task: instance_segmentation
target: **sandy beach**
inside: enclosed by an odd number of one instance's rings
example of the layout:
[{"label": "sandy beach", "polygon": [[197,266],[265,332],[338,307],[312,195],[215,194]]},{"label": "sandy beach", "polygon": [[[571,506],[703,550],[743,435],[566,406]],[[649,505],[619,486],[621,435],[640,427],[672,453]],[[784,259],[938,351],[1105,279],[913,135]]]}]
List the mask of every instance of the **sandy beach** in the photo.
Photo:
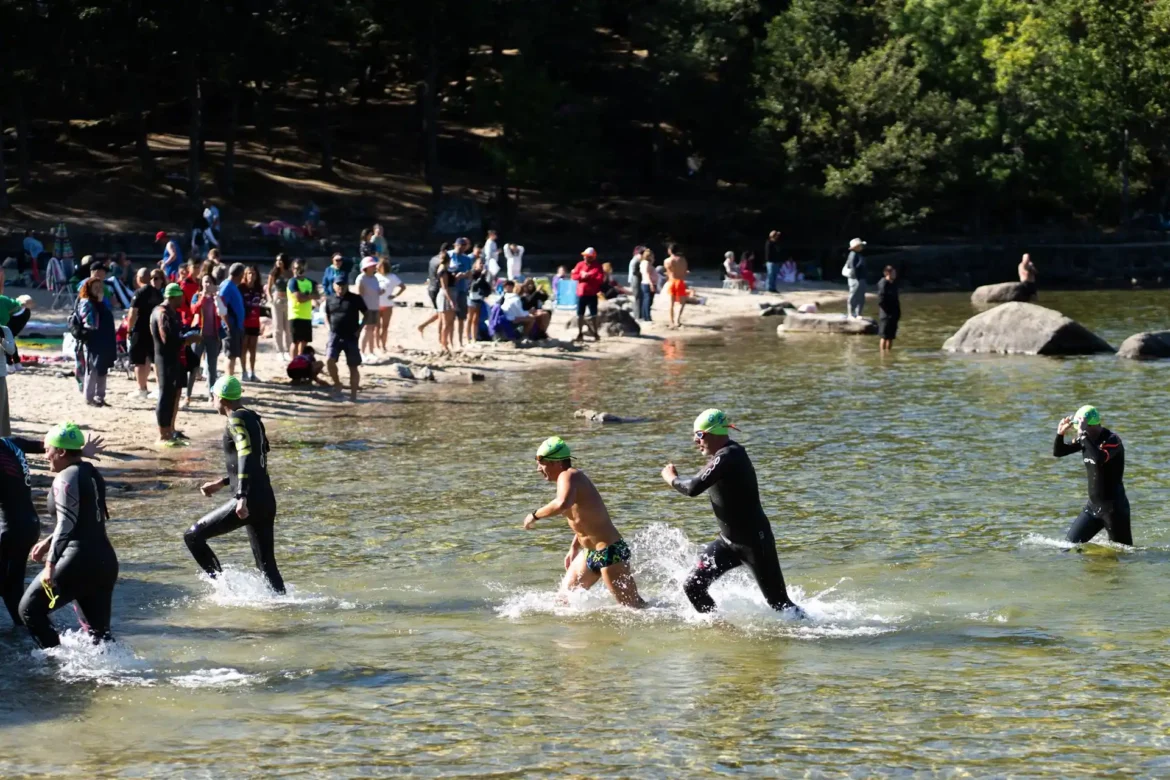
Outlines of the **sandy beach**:
[{"label": "sandy beach", "polygon": [[[655,302],[652,323],[642,323],[642,336],[604,338],[598,343],[573,344],[566,325],[574,312],[555,311],[550,328],[550,339],[521,347],[508,343],[476,342],[451,357],[439,355],[436,325],[420,336],[417,326],[432,315],[423,274],[403,274],[407,288],[394,312],[390,333],[390,356],[363,366],[359,403],[389,402],[406,394],[426,393],[438,383],[478,381],[481,374],[485,390],[501,372],[528,370],[572,360],[618,358],[666,338],[685,338],[704,335],[732,318],[760,316],[761,304],[788,301],[797,306],[814,302],[821,306],[840,306],[847,296],[843,287],[819,284],[796,284],[777,294],[752,294],[722,289],[717,277],[698,275],[691,284],[696,294],[706,298],[706,305],[688,306],[681,329],[668,328],[668,302],[661,296]],[[105,408],[87,407],[69,367],[28,364],[8,378],[13,434],[40,439],[50,424],[72,419],[91,433],[103,436],[118,465],[106,461],[126,482],[167,480],[177,462],[218,443],[224,422],[207,401],[207,382],[197,382],[190,408],[180,410],[176,427],[192,439],[190,448],[161,449],[156,446],[155,401],[129,398],[136,383],[123,372],[111,370]],[[244,383],[248,405],[260,412],[270,428],[291,417],[353,414],[354,403],[326,388],[291,387],[271,336],[266,332],[259,344],[256,373],[262,381]],[[43,322],[64,322],[68,310],[49,311],[50,294],[40,289],[32,294],[37,304],[32,320]],[[417,374],[425,367],[432,369],[435,382],[401,379],[397,365],[405,363]],[[313,344],[323,358],[327,327],[315,326]],[[23,355],[60,354],[21,348]],[[29,291],[11,287],[5,293],[15,296]],[[343,358],[339,367],[343,382],[347,381]],[[226,358],[220,357],[220,371],[225,371]]]}]

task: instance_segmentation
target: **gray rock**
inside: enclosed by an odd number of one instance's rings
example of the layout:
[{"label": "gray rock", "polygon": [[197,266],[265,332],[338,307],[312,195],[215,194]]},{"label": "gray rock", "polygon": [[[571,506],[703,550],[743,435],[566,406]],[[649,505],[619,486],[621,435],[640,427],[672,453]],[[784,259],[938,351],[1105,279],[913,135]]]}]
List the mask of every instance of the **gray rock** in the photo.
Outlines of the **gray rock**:
[{"label": "gray rock", "polygon": [[409,366],[399,363],[394,366],[396,372],[399,377],[403,379],[415,379],[414,373]]},{"label": "gray rock", "polygon": [[1115,351],[1108,343],[1078,323],[1056,311],[1032,303],[1010,302],[973,316],[951,337],[944,342],[943,349],[950,352],[1049,355],[1069,355],[1103,353]]},{"label": "gray rock", "polygon": [[[599,308],[599,326],[605,334],[611,336],[638,336],[642,333],[640,326],[630,311],[624,308],[608,304]],[[578,318],[574,316],[567,321],[566,328],[575,331],[578,327]]]},{"label": "gray rock", "polygon": [[875,320],[866,317],[850,318],[843,314],[811,313],[807,314],[789,310],[786,314],[785,322],[778,326],[777,333],[806,332],[846,335],[868,335],[877,333],[877,324]]},{"label": "gray rock", "polygon": [[1155,331],[1153,332],[1142,332],[1129,337],[1121,344],[1118,350],[1118,356],[1123,358],[1139,360],[1161,359],[1170,358],[1170,331]]},{"label": "gray rock", "polygon": [[1034,296],[1029,293],[1025,285],[1019,282],[1007,282],[1003,283],[984,285],[976,288],[971,296],[971,302],[975,304],[996,304],[1010,302],[1023,302],[1031,300]]},{"label": "gray rock", "polygon": [[761,309],[760,316],[768,317],[769,316],[784,316],[790,311],[795,311],[795,307],[790,303],[786,301],[773,304],[761,304]]},{"label": "gray rock", "polygon": [[429,367],[423,367],[415,374],[415,378],[422,381],[436,381],[436,377],[434,371]]},{"label": "gray rock", "polygon": [[601,412],[590,409],[579,409],[574,412],[574,417],[580,419],[585,419],[591,422],[604,423],[632,423],[643,422],[647,418],[628,418],[606,412]]}]

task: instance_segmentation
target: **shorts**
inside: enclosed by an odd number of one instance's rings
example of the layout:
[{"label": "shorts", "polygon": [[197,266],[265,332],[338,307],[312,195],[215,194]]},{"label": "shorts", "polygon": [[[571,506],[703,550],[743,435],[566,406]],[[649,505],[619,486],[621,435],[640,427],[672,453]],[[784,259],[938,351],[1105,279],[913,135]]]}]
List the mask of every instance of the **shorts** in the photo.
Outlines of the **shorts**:
[{"label": "shorts", "polygon": [[379,320],[380,314],[379,310],[368,309],[364,316],[363,323],[366,326],[376,326]]},{"label": "shorts", "polygon": [[591,317],[596,317],[598,314],[598,295],[593,295],[589,296],[579,296],[577,304],[577,316],[582,317],[588,308]]},{"label": "shorts", "polygon": [[619,539],[602,550],[591,550],[586,552],[586,566],[590,571],[598,572],[616,563],[627,563],[631,557],[631,552],[624,540]]},{"label": "shorts", "polygon": [[129,354],[132,365],[138,366],[149,365],[152,363],[153,353],[154,347],[153,340],[150,336],[138,334],[131,334],[129,338]]},{"label": "shorts", "polygon": [[668,282],[666,286],[666,292],[669,296],[671,300],[676,302],[685,300],[688,296],[687,289],[685,281],[678,279],[673,279]]},{"label": "shorts", "polygon": [[468,294],[465,292],[459,292],[454,295],[455,304],[454,311],[458,320],[466,320],[468,312]]},{"label": "shorts", "polygon": [[441,293],[437,296],[436,309],[441,313],[455,310],[455,304],[449,300],[447,296]]},{"label": "shorts", "polygon": [[223,349],[229,359],[237,359],[241,357],[242,353],[242,344],[243,336],[242,332],[238,330],[228,329],[228,333],[223,340]]},{"label": "shorts", "polygon": [[290,321],[291,334],[293,343],[310,343],[312,340],[312,321],[304,319],[294,319]]},{"label": "shorts", "polygon": [[244,335],[254,337],[259,337],[261,333],[261,326],[244,326]]},{"label": "shorts", "polygon": [[344,351],[347,365],[351,367],[361,366],[362,361],[357,336],[344,338],[338,337],[336,333],[331,332],[327,342],[327,358],[335,362]]}]

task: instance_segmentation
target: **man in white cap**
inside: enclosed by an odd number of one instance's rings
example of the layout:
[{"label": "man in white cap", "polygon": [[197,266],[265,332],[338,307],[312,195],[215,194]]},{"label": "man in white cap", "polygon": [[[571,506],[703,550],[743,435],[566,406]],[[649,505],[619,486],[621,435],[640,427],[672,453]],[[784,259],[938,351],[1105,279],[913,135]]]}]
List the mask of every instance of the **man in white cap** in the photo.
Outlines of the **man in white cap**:
[{"label": "man in white cap", "polygon": [[[598,259],[597,252],[592,246],[582,252],[582,259],[572,271],[571,278],[578,283],[577,290],[578,295],[577,316],[579,329],[576,341],[584,341],[584,330],[587,325],[595,341],[600,341],[598,315],[598,297],[607,277]],[[588,312],[589,319],[585,320]]]},{"label": "man in white cap", "polygon": [[859,238],[853,238],[849,246],[849,254],[842,274],[847,277],[849,290],[848,305],[848,317],[853,318],[861,318],[865,301],[866,283],[865,273],[866,268],[863,254],[866,242]]},{"label": "man in white cap", "polygon": [[380,314],[381,289],[375,274],[378,261],[371,256],[363,258],[360,264],[360,271],[357,281],[357,291],[365,303],[367,308],[363,323],[360,350],[364,360],[373,360],[376,344],[377,327]]}]

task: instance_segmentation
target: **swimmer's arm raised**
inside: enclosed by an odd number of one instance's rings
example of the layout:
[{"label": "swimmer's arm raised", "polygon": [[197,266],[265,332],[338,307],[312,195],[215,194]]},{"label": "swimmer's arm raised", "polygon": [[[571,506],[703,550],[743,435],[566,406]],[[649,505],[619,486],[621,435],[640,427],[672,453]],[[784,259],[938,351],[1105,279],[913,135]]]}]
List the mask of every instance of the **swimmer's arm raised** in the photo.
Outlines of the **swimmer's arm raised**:
[{"label": "swimmer's arm raised", "polygon": [[1056,436],[1054,443],[1053,454],[1056,457],[1063,457],[1074,453],[1078,453],[1082,452],[1082,447],[1080,442],[1065,443],[1063,433]]}]

